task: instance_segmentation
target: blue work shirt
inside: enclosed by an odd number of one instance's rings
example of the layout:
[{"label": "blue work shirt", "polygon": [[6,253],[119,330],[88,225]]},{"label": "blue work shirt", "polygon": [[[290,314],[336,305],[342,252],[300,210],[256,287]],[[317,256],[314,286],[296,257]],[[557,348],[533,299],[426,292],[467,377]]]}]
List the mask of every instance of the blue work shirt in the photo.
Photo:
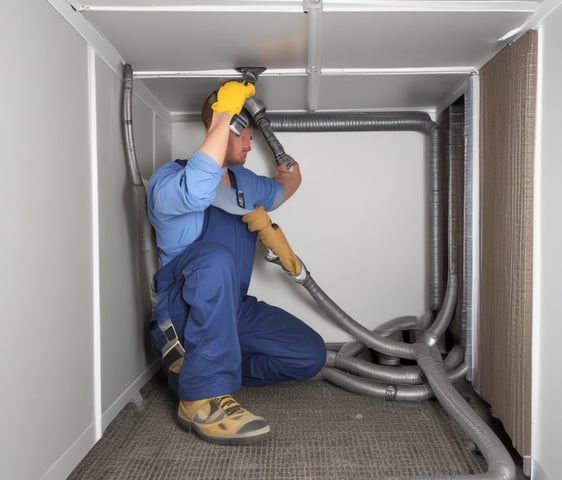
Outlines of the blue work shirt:
[{"label": "blue work shirt", "polygon": [[[159,168],[152,176],[147,187],[147,207],[149,219],[155,230],[162,267],[180,253],[200,236],[204,224],[205,210],[212,204],[225,171],[209,156],[198,149],[184,166],[176,162],[168,163]],[[232,198],[237,200],[238,205],[232,205],[243,213],[251,211],[258,206],[263,206],[268,212],[282,203],[284,196],[283,185],[271,178],[258,175],[240,165],[229,167],[236,179],[236,191]]]}]

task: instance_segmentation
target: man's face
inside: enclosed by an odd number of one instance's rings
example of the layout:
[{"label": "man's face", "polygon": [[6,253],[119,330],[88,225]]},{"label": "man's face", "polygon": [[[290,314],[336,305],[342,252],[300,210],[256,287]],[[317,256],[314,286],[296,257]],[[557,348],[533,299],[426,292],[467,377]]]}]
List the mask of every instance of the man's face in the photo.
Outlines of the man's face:
[{"label": "man's face", "polygon": [[245,128],[239,137],[232,132],[230,132],[229,139],[225,156],[224,166],[241,165],[245,163],[247,154],[251,149],[252,132],[250,128]]}]

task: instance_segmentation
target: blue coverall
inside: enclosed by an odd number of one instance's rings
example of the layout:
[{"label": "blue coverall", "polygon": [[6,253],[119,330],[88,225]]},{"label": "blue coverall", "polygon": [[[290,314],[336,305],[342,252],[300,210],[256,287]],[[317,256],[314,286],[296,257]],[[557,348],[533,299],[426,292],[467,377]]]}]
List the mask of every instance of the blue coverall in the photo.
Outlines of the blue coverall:
[{"label": "blue coverall", "polygon": [[[326,349],[322,338],[306,324],[288,312],[247,295],[256,249],[256,234],[249,231],[238,215],[233,215],[211,205],[204,209],[204,223],[200,235],[180,253],[165,263],[155,276],[155,287],[160,299],[153,313],[151,336],[154,349],[159,356],[164,342],[157,322],[171,319],[185,350],[184,361],[178,379],[170,374],[170,383],[177,392],[180,399],[194,400],[234,393],[241,385],[255,386],[272,384],[290,380],[303,380],[315,376],[325,364]],[[269,178],[257,176],[242,167],[237,167],[235,176],[231,171],[231,181],[238,183],[234,187],[249,199],[260,201],[252,192],[243,191],[257,182],[273,182]],[[157,208],[154,203],[156,186],[148,187],[149,216],[158,233]],[[182,216],[164,218],[165,222],[186,221]],[[245,205],[251,211],[257,204]],[[178,165],[165,168],[186,168]],[[271,207],[272,198],[266,200]]]}]

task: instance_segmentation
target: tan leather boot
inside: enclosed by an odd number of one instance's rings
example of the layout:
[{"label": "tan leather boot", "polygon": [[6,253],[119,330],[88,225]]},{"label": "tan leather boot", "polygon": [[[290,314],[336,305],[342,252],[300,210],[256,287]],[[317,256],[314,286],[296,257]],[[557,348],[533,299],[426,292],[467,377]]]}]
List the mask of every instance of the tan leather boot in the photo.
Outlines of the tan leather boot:
[{"label": "tan leather boot", "polygon": [[255,443],[270,437],[270,428],[264,418],[255,415],[245,409],[230,395],[192,401],[180,400],[178,408],[177,422],[180,427],[188,431],[192,430],[204,440],[214,443],[233,445],[245,445]]}]

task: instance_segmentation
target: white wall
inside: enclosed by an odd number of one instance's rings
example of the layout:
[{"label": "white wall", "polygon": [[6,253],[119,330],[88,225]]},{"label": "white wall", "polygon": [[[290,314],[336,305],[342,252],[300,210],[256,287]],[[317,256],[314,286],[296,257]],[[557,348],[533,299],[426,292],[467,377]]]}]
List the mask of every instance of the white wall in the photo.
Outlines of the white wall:
[{"label": "white wall", "polygon": [[90,165],[88,149],[88,100],[87,45],[45,2],[9,0],[0,7],[0,56],[4,66],[0,81],[2,100],[0,135],[3,186],[0,190],[2,265],[0,271],[2,290],[2,373],[0,462],[4,478],[39,479],[74,442],[84,444],[93,442],[92,420],[94,408],[93,386],[92,295],[92,244],[90,190]]},{"label": "white wall", "polygon": [[[372,132],[338,133],[280,133],[278,137],[287,152],[299,162],[303,175],[303,182],[297,194],[271,215],[272,220],[280,225],[296,253],[303,261],[320,287],[348,314],[371,329],[396,316],[423,314],[426,308],[427,236],[427,143],[424,135],[412,132]],[[283,307],[301,318],[318,330],[327,342],[342,342],[351,337],[324,318],[304,288],[296,284],[277,267],[262,260],[265,251],[260,248],[250,291],[259,298]],[[198,123],[175,122],[173,126],[173,154],[175,158],[186,158],[198,145],[204,133]],[[259,173],[273,175],[271,154],[258,131],[254,131],[254,148],[248,157],[247,166]]]},{"label": "white wall", "polygon": [[[0,407],[0,461],[2,478],[28,480],[65,478],[95,443],[103,429],[155,371],[152,355],[146,341],[146,324],[150,311],[137,287],[136,229],[133,221],[121,130],[121,73],[94,54],[89,44],[46,0],[4,0],[0,7],[0,55],[2,59],[0,135],[3,186],[0,190],[2,214],[0,272],[3,334]],[[144,171],[151,171],[155,164],[154,152],[169,158],[171,131],[169,119],[155,113],[161,109],[140,85],[137,101],[147,106],[135,114],[135,135],[142,139],[139,153]],[[63,7],[73,12],[65,1]],[[99,282],[95,273],[99,266]]]},{"label": "white wall", "polygon": [[561,285],[562,257],[560,253],[562,242],[562,197],[560,193],[560,184],[562,177],[562,141],[560,115],[562,111],[562,59],[559,54],[562,43],[562,6],[549,16],[542,27],[539,66],[542,71],[539,77],[539,87],[542,91],[538,120],[541,126],[536,162],[537,186],[536,200],[538,209],[536,217],[537,224],[535,265],[534,328],[533,391],[534,395],[532,451],[533,463],[533,480],[558,480],[562,471],[562,459],[560,455],[560,433],[562,429],[562,412],[561,408],[562,388],[560,369],[562,362],[562,350],[559,345],[562,334],[562,306]]}]

